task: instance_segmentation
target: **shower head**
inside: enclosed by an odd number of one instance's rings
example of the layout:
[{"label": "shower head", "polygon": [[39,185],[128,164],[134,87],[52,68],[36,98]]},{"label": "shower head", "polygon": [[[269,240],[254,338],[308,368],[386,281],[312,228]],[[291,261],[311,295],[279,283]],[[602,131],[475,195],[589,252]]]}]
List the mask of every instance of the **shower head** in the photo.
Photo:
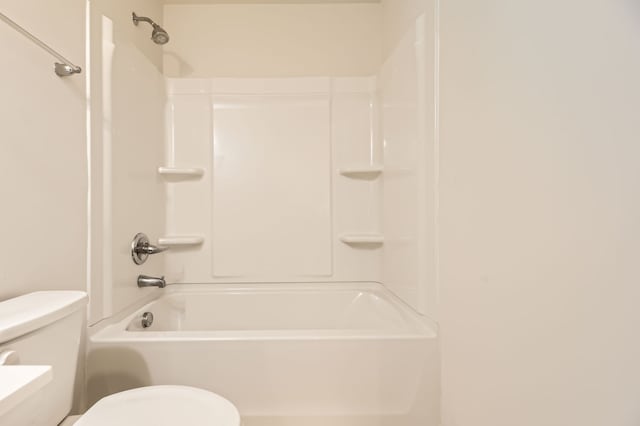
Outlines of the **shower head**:
[{"label": "shower head", "polygon": [[163,28],[158,25],[154,23],[153,26],[152,36],[151,37],[154,42],[161,45],[166,44],[169,40],[170,38],[168,34]]},{"label": "shower head", "polygon": [[142,17],[133,12],[132,15],[133,24],[138,25],[140,21],[150,23],[153,27],[151,38],[156,44],[162,45],[167,43],[170,39],[168,34],[162,27],[157,24],[151,19],[147,17]]}]

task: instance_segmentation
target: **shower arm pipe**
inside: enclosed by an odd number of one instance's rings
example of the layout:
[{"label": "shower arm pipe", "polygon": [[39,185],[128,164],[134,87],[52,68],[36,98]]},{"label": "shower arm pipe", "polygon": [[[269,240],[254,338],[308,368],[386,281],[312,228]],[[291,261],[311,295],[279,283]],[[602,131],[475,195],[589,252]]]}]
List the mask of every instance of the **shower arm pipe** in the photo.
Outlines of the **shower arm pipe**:
[{"label": "shower arm pipe", "polygon": [[82,68],[74,64],[38,38],[12,20],[4,14],[0,12],[0,19],[44,50],[54,57],[59,61],[55,63],[55,73],[60,77],[70,76],[71,75],[81,73]]},{"label": "shower arm pipe", "polygon": [[150,24],[153,26],[159,25],[157,23],[150,18],[137,15],[134,11],[132,14],[132,18],[135,24],[137,25],[140,21],[149,23]]}]

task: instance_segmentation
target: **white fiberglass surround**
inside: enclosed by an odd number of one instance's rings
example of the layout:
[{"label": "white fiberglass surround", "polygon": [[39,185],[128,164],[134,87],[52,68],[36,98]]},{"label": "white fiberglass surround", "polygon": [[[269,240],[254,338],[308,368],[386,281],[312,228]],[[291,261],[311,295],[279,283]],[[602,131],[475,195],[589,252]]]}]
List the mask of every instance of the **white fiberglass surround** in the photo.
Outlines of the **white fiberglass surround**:
[{"label": "white fiberglass surround", "polygon": [[[431,106],[433,76],[423,71],[433,66],[433,17],[402,1],[365,5],[322,5],[336,10],[322,15],[345,31],[336,31],[320,26],[337,37],[383,30],[383,52],[367,53],[350,46],[347,55],[337,53],[345,46],[324,40],[322,44],[337,62],[330,69],[306,64],[302,74],[252,68],[250,74],[207,72],[201,67],[181,76],[201,76],[206,78],[170,78],[164,91],[157,46],[149,42],[147,33],[131,24],[129,2],[100,0],[91,4],[92,136],[91,302],[89,319],[91,325],[136,303],[150,291],[135,287],[137,274],[165,275],[171,283],[324,282],[379,281],[420,312],[434,317],[435,283],[433,216],[433,162],[429,155],[432,145]],[[286,15],[289,24],[308,21],[295,19],[297,13],[316,16],[316,5],[267,5],[274,20],[265,19],[254,5],[225,5],[223,9],[231,14],[225,26],[184,24],[207,21],[211,15],[219,19],[220,8],[166,6],[162,21],[173,37],[165,47],[174,59],[190,57],[180,43],[200,49],[203,45],[187,41],[224,40],[225,45],[239,39],[217,36],[216,30],[250,30],[246,38],[265,42],[262,29],[247,24],[245,10],[271,26]],[[169,252],[151,258],[141,269],[131,263],[128,246],[133,235],[143,230],[155,243],[172,246]],[[289,35],[265,43],[284,54],[272,61],[281,71],[290,69],[279,59],[292,58],[301,64],[297,49],[318,54],[317,45]],[[342,66],[363,54],[381,65],[359,70]],[[163,15],[158,3],[145,0],[139,11],[156,18]],[[249,50],[230,44],[235,59],[254,58]],[[380,42],[365,36],[367,48],[378,51]],[[234,61],[232,69],[250,69]],[[160,106],[166,101],[165,123]],[[369,10],[365,18],[354,10]],[[275,34],[281,34],[285,27],[279,25]],[[305,34],[315,37],[317,32],[305,30]],[[215,64],[227,63],[216,56]]]},{"label": "white fiberglass surround", "polygon": [[[297,284],[223,285],[174,285],[167,288],[161,297],[115,320],[91,336],[88,364],[89,397],[92,402],[107,394],[139,386],[171,383],[199,387],[213,391],[234,402],[247,425],[288,424],[331,424],[348,421],[350,425],[399,425],[414,426],[431,425],[437,418],[438,361],[436,327],[378,284]],[[153,312],[155,319],[153,325],[145,330],[140,326],[143,312]]]},{"label": "white fiberglass surround", "polygon": [[[426,6],[406,9],[404,2],[391,2],[380,11],[385,18],[384,62],[367,77],[345,74],[308,74],[301,78],[252,70],[247,74],[205,72],[201,63],[190,76],[230,75],[235,78],[168,78],[166,159],[161,172],[167,191],[165,237],[197,239],[198,243],[181,244],[164,256],[168,281],[178,283],[219,282],[310,282],[379,281],[421,313],[436,315],[435,185],[437,173],[435,130],[435,12]],[[227,40],[208,31],[199,31],[179,25],[182,17],[201,22],[194,12],[212,14],[220,8],[185,8],[176,6],[165,9],[167,19],[180,27],[181,37],[190,40]],[[241,17],[245,7],[234,6],[222,8]],[[175,45],[170,48],[188,58],[191,50]],[[237,28],[247,24],[238,18]],[[277,48],[292,53],[284,44]],[[197,43],[196,52],[205,46]]]},{"label": "white fiberglass surround", "polygon": [[371,243],[370,236],[381,236],[381,142],[378,136],[376,78],[317,78],[230,79],[168,79],[166,164],[161,169],[167,192],[167,238],[198,237],[198,244],[181,244],[165,254],[167,280],[178,283],[225,282],[380,281],[383,241]]}]

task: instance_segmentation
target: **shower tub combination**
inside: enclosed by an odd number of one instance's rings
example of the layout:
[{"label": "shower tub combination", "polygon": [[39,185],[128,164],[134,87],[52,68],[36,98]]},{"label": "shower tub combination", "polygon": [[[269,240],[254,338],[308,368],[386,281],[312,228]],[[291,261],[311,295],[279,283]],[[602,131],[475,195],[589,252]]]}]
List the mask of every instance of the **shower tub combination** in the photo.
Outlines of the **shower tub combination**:
[{"label": "shower tub combination", "polygon": [[[89,404],[110,393],[140,386],[166,384],[183,384],[208,389],[230,399],[243,415],[243,426],[335,426],[425,426],[438,424],[439,361],[435,326],[410,308],[379,284],[324,284],[205,284],[171,285],[156,299],[102,326],[90,337],[87,371]],[[155,317],[151,326],[143,328],[142,317],[148,311]]]}]

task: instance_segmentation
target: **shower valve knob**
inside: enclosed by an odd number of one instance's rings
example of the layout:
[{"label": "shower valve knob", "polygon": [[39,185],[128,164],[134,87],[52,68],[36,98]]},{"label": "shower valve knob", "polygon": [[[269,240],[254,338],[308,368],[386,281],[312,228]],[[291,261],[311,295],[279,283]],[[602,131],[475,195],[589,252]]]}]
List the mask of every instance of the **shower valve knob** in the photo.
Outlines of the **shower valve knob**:
[{"label": "shower valve knob", "polygon": [[147,259],[149,255],[163,252],[169,249],[166,247],[155,246],[151,244],[147,236],[143,233],[138,233],[134,238],[131,245],[131,253],[132,259],[136,265],[140,265],[144,263]]}]

